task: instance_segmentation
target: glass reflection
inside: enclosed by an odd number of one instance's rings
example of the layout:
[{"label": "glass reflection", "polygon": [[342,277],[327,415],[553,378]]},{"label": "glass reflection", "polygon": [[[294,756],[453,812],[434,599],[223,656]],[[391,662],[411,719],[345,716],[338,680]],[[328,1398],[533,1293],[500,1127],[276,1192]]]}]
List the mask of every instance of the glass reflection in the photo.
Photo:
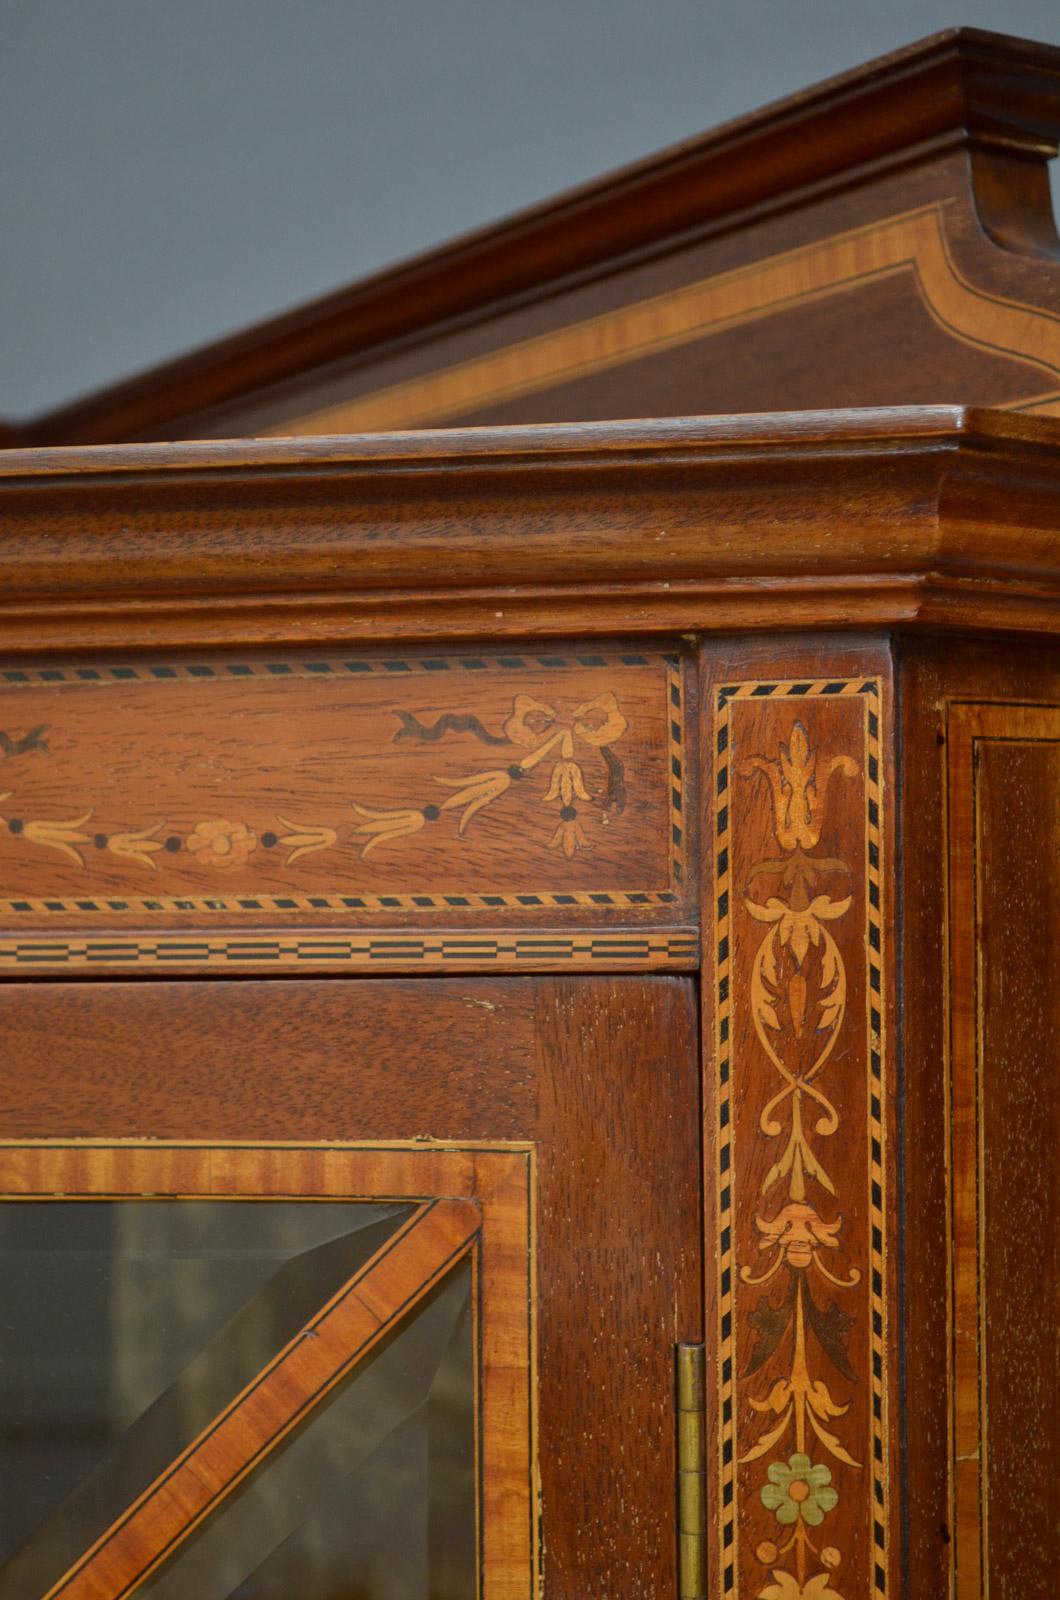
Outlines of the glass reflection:
[{"label": "glass reflection", "polygon": [[313,1414],[137,1592],[149,1600],[293,1600],[474,1600],[473,1382],[469,1263],[462,1262],[371,1359],[360,1365]]},{"label": "glass reflection", "polygon": [[[363,1266],[408,1215],[410,1206],[355,1202],[86,1201],[0,1204],[0,1262],[4,1271],[5,1309],[0,1322],[0,1600],[37,1600],[349,1276]],[[407,1600],[469,1600],[475,1594],[474,1367],[469,1265],[457,1267],[374,1354],[359,1366],[140,1589],[153,1599],[241,1600]]]}]

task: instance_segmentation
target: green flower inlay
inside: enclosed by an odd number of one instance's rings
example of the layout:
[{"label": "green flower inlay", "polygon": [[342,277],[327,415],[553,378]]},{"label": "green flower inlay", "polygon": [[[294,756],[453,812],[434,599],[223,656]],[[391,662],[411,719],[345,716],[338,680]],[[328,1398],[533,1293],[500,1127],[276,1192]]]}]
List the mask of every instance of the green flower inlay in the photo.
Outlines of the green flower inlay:
[{"label": "green flower inlay", "polygon": [[831,1486],[831,1471],[823,1464],[813,1465],[808,1455],[796,1453],[789,1458],[787,1465],[779,1462],[772,1463],[767,1470],[768,1483],[761,1488],[761,1499],[764,1506],[775,1514],[778,1522],[789,1526],[795,1524],[800,1517],[810,1526],[818,1526],[838,1502],[838,1493]]}]

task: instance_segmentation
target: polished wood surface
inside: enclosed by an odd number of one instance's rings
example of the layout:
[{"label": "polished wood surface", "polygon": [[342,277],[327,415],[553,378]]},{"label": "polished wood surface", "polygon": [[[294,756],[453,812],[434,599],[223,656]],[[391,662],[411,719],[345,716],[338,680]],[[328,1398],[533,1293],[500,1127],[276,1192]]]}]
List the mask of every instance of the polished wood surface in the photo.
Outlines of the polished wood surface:
[{"label": "polished wood surface", "polygon": [[[646,415],[683,411],[758,410],[777,400],[787,406],[858,400],[865,404],[928,400],[939,393],[943,372],[951,394],[989,396],[991,404],[1047,414],[1060,411],[1060,316],[973,287],[956,267],[947,230],[947,202],[936,200],[660,293],[477,356],[272,424],[265,432],[277,435],[341,433],[427,426],[453,420],[480,423],[602,419],[632,408],[634,394]],[[898,386],[894,341],[917,348],[918,373]],[[778,374],[771,356],[774,343],[787,347],[787,370]],[[811,367],[809,339],[835,354]]]},{"label": "polished wood surface", "polygon": [[[1056,624],[1059,570],[1054,526],[1060,503],[1059,423],[947,410],[397,436],[360,440],[13,453],[0,476],[6,580],[0,677],[0,853],[6,874],[0,918],[0,964],[6,970],[422,970],[424,966],[687,968],[695,965],[696,746],[698,703],[685,665],[691,645],[666,629],[789,628],[864,620],[1037,630]],[[364,648],[381,635],[398,635],[390,652]],[[521,624],[543,637],[504,639]]]},{"label": "polished wood surface", "polygon": [[[211,914],[284,921],[320,915],[479,912],[477,920],[532,909],[654,908],[673,920],[686,897],[682,808],[683,706],[681,665],[677,657],[629,652],[610,654],[458,655],[209,661],[29,668],[0,675],[0,736],[5,742],[0,823],[7,848],[0,926],[85,919],[86,912],[119,923],[149,914],[171,921]],[[513,830],[525,846],[513,853]]]},{"label": "polished wood surface", "polygon": [[711,707],[704,787],[712,797],[712,850],[704,865],[704,1027],[714,1038],[706,1075],[705,1156],[709,1331],[717,1387],[707,1404],[715,1443],[712,1467],[713,1593],[730,1596],[776,1591],[882,1596],[895,1586],[900,1566],[899,1509],[896,1491],[898,1391],[893,1322],[898,1247],[894,1105],[895,1048],[892,877],[893,690],[890,652],[867,640],[859,649],[794,638],[782,653],[774,645],[707,646],[703,651],[704,704]]},{"label": "polished wood surface", "polygon": [[[491,1198],[502,1189],[489,1170],[491,1140],[520,1143],[525,1200],[527,1144],[535,1145],[534,1293],[505,1297],[525,1322],[529,1304],[536,1314],[540,1519],[546,1594],[579,1600],[591,1583],[602,1592],[649,1597],[677,1582],[671,1507],[676,1491],[672,1344],[702,1332],[697,1039],[694,986],[689,979],[451,979],[264,983],[10,984],[0,988],[0,1038],[6,1059],[21,1062],[25,1080],[3,1117],[2,1131],[20,1150],[0,1146],[1,1192],[27,1192],[27,1138],[73,1139],[63,1156],[61,1188],[71,1194],[122,1185],[122,1156],[101,1163],[86,1138],[147,1140],[124,1167],[134,1192],[190,1193],[188,1137],[223,1144],[207,1161],[210,1193],[299,1193],[299,1186],[392,1196],[446,1195],[479,1199],[488,1230]],[[498,1539],[530,1524],[517,1516],[503,1470],[485,1479]],[[507,1271],[527,1270],[526,1207],[519,1245],[511,1232],[497,1246]],[[270,1140],[327,1141],[296,1162],[275,1149],[246,1149]],[[402,1148],[363,1158],[335,1148],[346,1141],[399,1141]],[[517,1586],[496,1589],[501,1596],[533,1593],[531,1565],[524,1558]],[[499,1404],[502,1428],[518,1416],[511,1398]]]},{"label": "polished wood surface", "polygon": [[0,622],[6,654],[296,646],[301,653],[335,645],[456,641],[610,640],[729,630],[914,625],[956,629],[1048,630],[1056,620],[1060,422],[953,408],[899,410],[393,435],[357,439],[117,447],[91,450],[11,452],[0,461],[5,583]]},{"label": "polished wood surface", "polygon": [[536,988],[537,1057],[545,1070],[540,1105],[539,1247],[540,1457],[543,1486],[545,1594],[579,1600],[588,1592],[651,1599],[676,1592],[674,1345],[684,1338],[701,1339],[703,1251],[700,1208],[698,1043],[694,986],[688,978],[612,979],[607,984],[563,976]]},{"label": "polished wood surface", "polygon": [[1060,1367],[1056,1338],[1060,1320],[1060,1247],[1051,1220],[1058,1214],[1057,1154],[1060,1149],[1060,1000],[1054,979],[1060,934],[1060,700],[1050,704],[953,704],[949,719],[949,767],[952,1229],[952,1428],[956,1594],[1032,1594],[1049,1566],[1060,1468]]},{"label": "polished wood surface", "polygon": [[[0,482],[4,523],[0,743],[5,975],[0,1010],[9,1139],[506,1142],[535,1146],[540,1488],[546,1600],[672,1593],[676,1580],[674,1344],[706,1341],[710,1591],[732,1600],[976,1594],[984,1577],[1034,1595],[1040,1545],[1017,1525],[1049,1516],[1051,1350],[1033,1338],[1052,1268],[1022,1246],[1039,1211],[1049,1231],[1054,1060],[1055,782],[1055,724],[1060,424],[1048,419],[934,410],[12,454]],[[101,888],[157,881],[158,909],[71,904],[96,873]],[[257,897],[305,894],[308,906],[233,909],[243,880]],[[373,977],[307,981],[302,961]],[[436,961],[446,979],[374,976]],[[274,962],[283,981],[226,981]],[[345,861],[338,908],[324,879]],[[161,966],[210,981],[156,981]]]},{"label": "polished wood surface", "polygon": [[[406,1036],[414,1065],[416,1133],[452,1139],[520,1138],[532,1120],[535,1099],[533,987],[502,978],[363,979],[353,984],[296,978],[281,982],[6,984],[0,987],[0,1041],[4,1060],[34,1063],[4,1109],[3,1133],[20,1139],[104,1135],[127,1138],[242,1140],[389,1140],[408,1137],[410,1074],[395,1066],[394,1041]],[[498,1024],[503,1032],[503,1051],[495,1049]]]},{"label": "polished wood surface", "polygon": [[442,422],[505,423],[948,400],[1055,412],[1060,394],[1060,249],[1051,217],[1045,163],[1057,148],[1060,51],[965,28],[942,33],[252,330],[20,426],[22,442],[57,445],[134,439],[435,426]]},{"label": "polished wood surface", "polygon": [[1045,1593],[1054,1506],[1051,1491],[1060,1444],[1055,1411],[1057,1294],[1055,1238],[1056,1059],[1055,969],[1060,659],[1054,649],[924,643],[903,650],[905,925],[905,1162],[908,1404],[904,1464],[909,1522],[908,1583],[913,1596]]}]

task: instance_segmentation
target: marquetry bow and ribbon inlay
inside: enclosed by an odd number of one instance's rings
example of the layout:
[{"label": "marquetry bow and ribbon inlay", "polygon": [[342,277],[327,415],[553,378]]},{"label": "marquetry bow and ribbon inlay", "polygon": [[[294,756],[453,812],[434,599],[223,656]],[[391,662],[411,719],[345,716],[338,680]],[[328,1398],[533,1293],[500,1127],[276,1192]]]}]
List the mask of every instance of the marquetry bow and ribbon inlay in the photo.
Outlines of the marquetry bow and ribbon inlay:
[{"label": "marquetry bow and ribbon inlay", "polygon": [[683,714],[680,666],[672,657],[633,654],[584,657],[513,656],[226,662],[0,670],[0,912],[28,918],[83,913],[299,913],[667,906],[681,898],[683,881]]},{"label": "marquetry bow and ribbon inlay", "polygon": [[888,1577],[885,1143],[883,1062],[882,863],[879,684],[873,679],[813,683],[748,683],[721,687],[716,703],[716,1085],[719,1387],[717,1400],[721,1594],[767,1600],[882,1600]]}]

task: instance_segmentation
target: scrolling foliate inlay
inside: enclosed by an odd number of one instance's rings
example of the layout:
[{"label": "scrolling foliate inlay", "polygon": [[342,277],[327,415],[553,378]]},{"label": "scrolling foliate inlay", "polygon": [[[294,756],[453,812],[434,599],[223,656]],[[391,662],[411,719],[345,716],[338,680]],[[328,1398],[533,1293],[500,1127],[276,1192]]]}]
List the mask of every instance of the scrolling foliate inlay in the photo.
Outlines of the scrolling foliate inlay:
[{"label": "scrolling foliate inlay", "polygon": [[518,656],[188,663],[0,670],[0,912],[25,919],[54,913],[353,912],[552,907],[666,907],[683,895],[683,709],[681,668],[671,656],[615,655],[582,657]]},{"label": "scrolling foliate inlay", "polygon": [[880,683],[860,679],[723,685],[716,702],[716,1054],[719,1578],[722,1595],[767,1600],[883,1600],[888,1574],[887,1346],[880,727]]}]

